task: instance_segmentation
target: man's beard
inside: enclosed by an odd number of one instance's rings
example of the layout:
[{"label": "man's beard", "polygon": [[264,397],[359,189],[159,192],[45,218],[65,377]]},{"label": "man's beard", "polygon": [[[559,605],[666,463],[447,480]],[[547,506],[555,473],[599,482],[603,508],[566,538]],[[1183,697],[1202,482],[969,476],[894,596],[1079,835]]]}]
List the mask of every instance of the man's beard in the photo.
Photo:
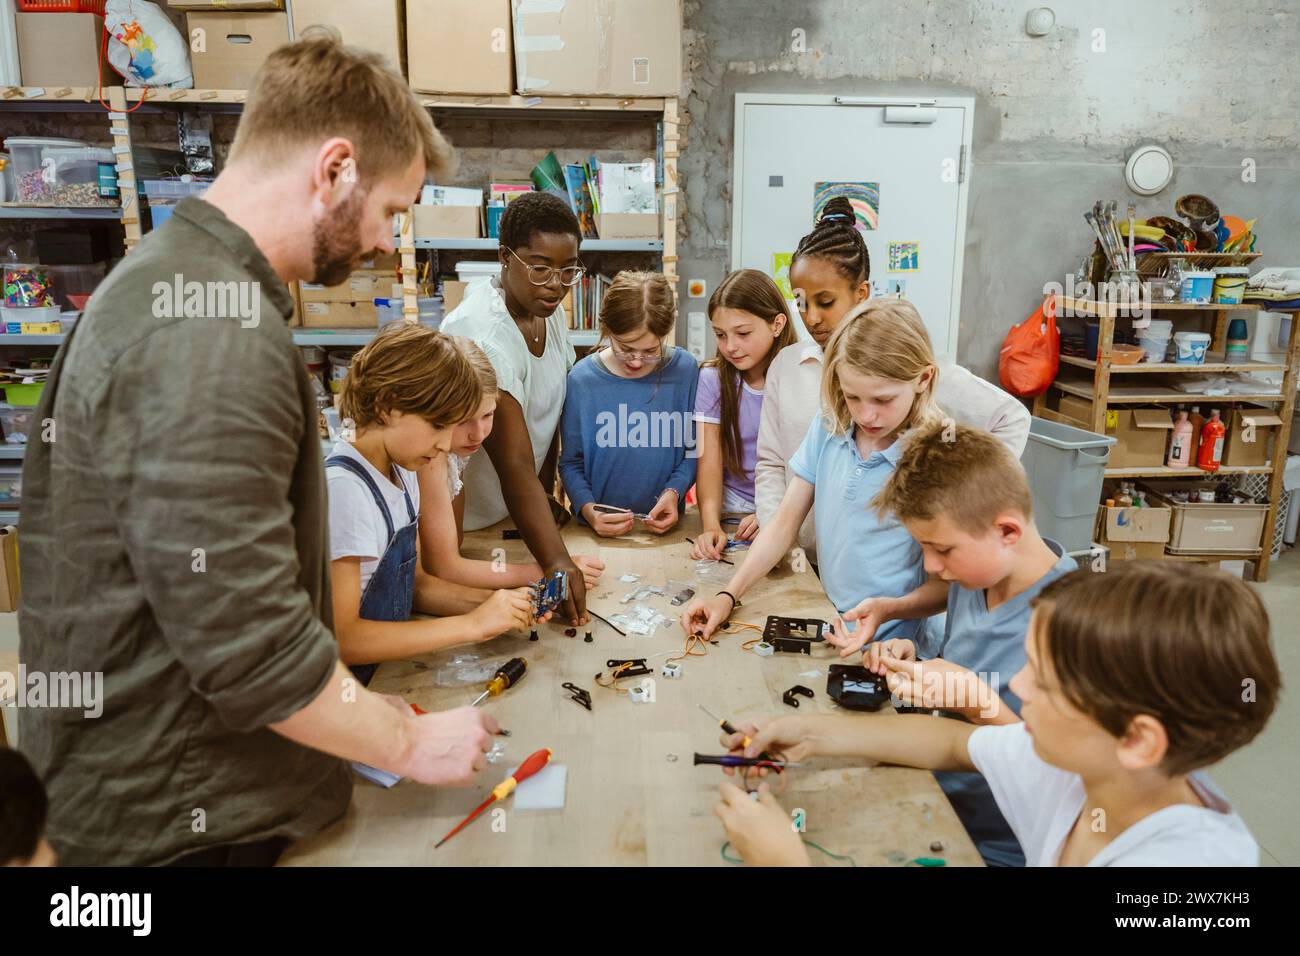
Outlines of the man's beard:
[{"label": "man's beard", "polygon": [[313,284],[336,286],[346,281],[365,250],[361,249],[357,240],[364,201],[364,197],[358,189],[324,221],[315,225],[313,239]]}]

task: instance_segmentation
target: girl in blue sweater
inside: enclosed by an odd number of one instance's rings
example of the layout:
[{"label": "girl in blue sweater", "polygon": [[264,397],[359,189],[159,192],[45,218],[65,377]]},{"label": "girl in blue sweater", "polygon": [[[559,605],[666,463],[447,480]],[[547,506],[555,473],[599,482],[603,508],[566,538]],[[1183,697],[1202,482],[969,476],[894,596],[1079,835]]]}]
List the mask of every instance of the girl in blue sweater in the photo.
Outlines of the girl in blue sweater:
[{"label": "girl in blue sweater", "polygon": [[559,471],[574,514],[601,536],[614,537],[631,532],[639,515],[647,529],[662,535],[678,522],[687,490],[695,480],[696,464],[692,414],[699,368],[687,351],[665,344],[675,324],[676,310],[672,285],[662,274],[626,271],[618,274],[603,298],[600,315],[601,340],[594,351],[574,366],[569,375],[561,423],[561,451]]}]

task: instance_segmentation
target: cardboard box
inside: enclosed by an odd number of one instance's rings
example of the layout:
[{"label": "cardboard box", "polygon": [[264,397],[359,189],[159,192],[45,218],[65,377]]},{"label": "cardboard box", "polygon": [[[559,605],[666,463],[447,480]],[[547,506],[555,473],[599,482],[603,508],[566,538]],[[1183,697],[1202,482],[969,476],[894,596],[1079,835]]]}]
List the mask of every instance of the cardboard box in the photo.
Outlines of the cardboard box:
[{"label": "cardboard box", "polygon": [[647,213],[617,213],[615,214],[596,214],[595,218],[598,235],[602,239],[658,239],[660,219],[659,214]]},{"label": "cardboard box", "polygon": [[[1169,438],[1174,425],[1167,408],[1135,408],[1121,406],[1107,409],[1105,434],[1116,438],[1107,464],[1107,468],[1146,467],[1161,467],[1166,463]],[[1060,399],[1059,412],[1082,422],[1091,422],[1093,404],[1090,400],[1066,394]]]},{"label": "cardboard box", "polygon": [[[289,41],[288,15],[284,13],[267,12],[238,14],[222,13],[195,13],[187,15],[195,89],[247,90],[261,65],[273,50]],[[195,50],[197,30],[202,30],[203,52]]]},{"label": "cardboard box", "polygon": [[443,311],[444,316],[448,316],[462,301],[465,295],[468,283],[455,280],[444,280],[442,284],[443,288],[443,300],[444,304]]},{"label": "cardboard box", "polygon": [[352,274],[346,282],[331,287],[303,282],[299,285],[302,302],[346,303],[371,302],[375,298],[387,298],[391,296],[393,284],[399,281],[395,272],[383,272],[357,271]]},{"label": "cardboard box", "polygon": [[1172,513],[1169,507],[1107,507],[1103,505],[1099,510],[1096,540],[1108,548],[1112,560],[1162,559],[1169,536]]},{"label": "cardboard box", "polygon": [[514,91],[514,59],[510,0],[406,0],[406,35],[409,82],[413,89],[424,92],[458,94],[511,95]]},{"label": "cardboard box", "polygon": [[482,234],[481,225],[481,206],[429,205],[414,205],[414,234],[416,238],[480,238]]},{"label": "cardboard box", "polygon": [[327,328],[350,329],[377,328],[378,324],[378,312],[373,302],[319,302],[303,301],[303,328]]},{"label": "cardboard box", "polygon": [[1222,462],[1230,467],[1269,465],[1276,437],[1280,432],[1282,420],[1272,409],[1234,409],[1228,426]]},{"label": "cardboard box", "polygon": [[0,611],[12,612],[17,610],[20,598],[21,586],[19,571],[18,546],[18,529],[11,525],[0,528]]},{"label": "cardboard box", "polygon": [[393,67],[404,74],[406,66],[405,21],[401,0],[289,0],[295,39],[302,37],[305,30],[314,25],[323,25],[334,28],[346,45],[378,53],[385,57]]},{"label": "cardboard box", "polygon": [[284,0],[214,0],[167,0],[167,6],[185,11],[210,11],[214,12],[231,11],[276,11],[285,9]]},{"label": "cardboard box", "polygon": [[1175,501],[1161,493],[1182,490],[1214,489],[1215,482],[1192,481],[1175,483],[1163,482],[1159,487],[1140,485],[1147,493],[1147,501],[1170,508],[1172,515],[1168,547],[1169,553],[1221,553],[1238,554],[1257,551],[1261,546],[1262,534],[1269,506],[1253,504],[1229,504]]},{"label": "cardboard box", "polygon": [[679,0],[569,0],[560,4],[513,0],[513,28],[517,89],[522,93],[557,95],[607,95],[657,97],[681,95],[681,14]]},{"label": "cardboard box", "polygon": [[365,271],[395,274],[401,265],[401,256],[397,253],[390,254],[377,254],[362,260],[358,268]]},{"label": "cardboard box", "polygon": [[58,88],[65,86],[121,86],[122,79],[104,59],[101,73],[99,57],[101,42],[104,34],[103,17],[87,13],[31,13],[17,12],[15,16],[21,84],[25,86],[38,86]]}]

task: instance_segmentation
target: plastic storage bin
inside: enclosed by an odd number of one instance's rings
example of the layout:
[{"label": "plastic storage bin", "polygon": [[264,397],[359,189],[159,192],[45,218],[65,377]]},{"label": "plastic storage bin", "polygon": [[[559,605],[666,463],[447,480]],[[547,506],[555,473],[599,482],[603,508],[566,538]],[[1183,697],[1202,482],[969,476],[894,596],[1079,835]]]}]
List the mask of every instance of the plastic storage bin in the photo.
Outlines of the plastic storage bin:
[{"label": "plastic storage bin", "polygon": [[1034,417],[1031,421],[1029,439],[1022,459],[1034,500],[1034,516],[1040,534],[1056,541],[1068,552],[1084,551],[1090,547],[1106,465],[1116,439],[1065,424]]},{"label": "plastic storage bin", "polygon": [[7,403],[0,403],[0,427],[3,431],[4,441],[8,444],[26,444],[28,440],[28,435],[34,421],[34,411],[30,408],[19,408]]},{"label": "plastic storage bin", "polygon": [[1203,553],[1233,555],[1252,554],[1260,548],[1269,505],[1252,503],[1181,502],[1167,496],[1175,491],[1214,490],[1215,482],[1192,482],[1162,483],[1161,487],[1139,485],[1147,491],[1149,499],[1172,510],[1172,519],[1167,551],[1172,554]]},{"label": "plastic storage bin", "polygon": [[117,206],[119,202],[114,153],[108,149],[88,147],[60,147],[45,147],[42,151],[42,161],[48,202],[69,207]]},{"label": "plastic storage bin", "polygon": [[47,147],[88,148],[86,144],[74,140],[23,137],[9,137],[4,141],[5,149],[12,155],[15,181],[15,202],[26,203],[53,204],[58,201],[50,197],[52,184],[42,168],[43,152]]},{"label": "plastic storage bin", "polygon": [[181,200],[188,197],[201,197],[212,183],[208,180],[143,180],[141,185],[149,206],[153,228],[157,229],[170,218],[176,204]]}]

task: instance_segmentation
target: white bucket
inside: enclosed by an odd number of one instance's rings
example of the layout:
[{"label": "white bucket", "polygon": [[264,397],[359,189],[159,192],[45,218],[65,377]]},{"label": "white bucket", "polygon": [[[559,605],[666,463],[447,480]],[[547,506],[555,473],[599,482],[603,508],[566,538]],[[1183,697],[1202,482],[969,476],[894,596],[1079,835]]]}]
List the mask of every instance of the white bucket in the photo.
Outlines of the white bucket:
[{"label": "white bucket", "polygon": [[1206,352],[1211,342],[1211,337],[1209,333],[1185,331],[1177,333],[1173,336],[1176,350],[1176,364],[1203,364]]},{"label": "white bucket", "polygon": [[1145,362],[1150,363],[1163,363],[1167,354],[1170,339],[1170,335],[1154,336],[1145,334],[1138,337],[1138,345],[1145,351]]}]

